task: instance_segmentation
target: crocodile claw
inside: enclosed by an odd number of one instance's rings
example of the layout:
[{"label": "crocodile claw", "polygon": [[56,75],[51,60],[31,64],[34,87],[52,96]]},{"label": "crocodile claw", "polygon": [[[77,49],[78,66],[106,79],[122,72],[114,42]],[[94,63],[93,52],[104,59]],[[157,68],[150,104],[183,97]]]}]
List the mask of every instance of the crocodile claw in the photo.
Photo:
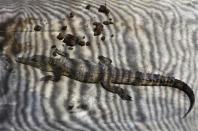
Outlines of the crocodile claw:
[{"label": "crocodile claw", "polygon": [[58,82],[60,79],[60,77],[52,76],[53,75],[48,75],[46,76],[45,76],[41,78],[40,77],[40,81],[49,81]]},{"label": "crocodile claw", "polygon": [[132,99],[132,97],[128,95],[123,95],[121,96],[120,94],[120,97],[124,100],[131,101]]},{"label": "crocodile claw", "polygon": [[127,91],[126,91],[122,89],[120,90],[122,91],[118,92],[118,95],[124,100],[131,101],[132,99],[130,95],[128,95]]},{"label": "crocodile claw", "polygon": [[48,81],[53,79],[52,75],[49,75],[45,76],[41,78],[40,77],[40,81]]}]

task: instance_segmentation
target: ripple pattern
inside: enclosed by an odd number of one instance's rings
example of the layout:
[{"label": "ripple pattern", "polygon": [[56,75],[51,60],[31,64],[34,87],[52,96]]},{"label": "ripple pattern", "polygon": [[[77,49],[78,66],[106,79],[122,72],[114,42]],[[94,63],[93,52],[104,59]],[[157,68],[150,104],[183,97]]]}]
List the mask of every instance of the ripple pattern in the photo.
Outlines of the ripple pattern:
[{"label": "ripple pattern", "polygon": [[[20,56],[31,56],[37,54],[49,55],[50,47],[55,44],[60,49],[69,53],[71,58],[83,59],[87,59],[91,61],[98,62],[97,57],[100,55],[111,58],[114,66],[143,72],[158,73],[164,75],[172,76],[183,81],[189,85],[195,93],[197,101],[197,92],[198,88],[197,73],[198,66],[197,62],[198,40],[198,2],[195,0],[178,1],[166,0],[157,1],[155,0],[110,0],[106,1],[106,5],[110,11],[108,16],[98,11],[99,5],[105,5],[105,0],[0,0],[0,44],[0,51],[8,56],[14,61],[15,57]],[[9,75],[7,85],[8,91],[0,99],[0,131],[108,131],[112,130],[119,131],[198,131],[197,123],[198,113],[197,111],[198,107],[197,102],[187,118],[183,119],[181,117],[187,110],[189,106],[189,101],[185,94],[179,90],[167,87],[151,87],[124,85],[119,86],[124,88],[131,94],[133,101],[128,102],[121,100],[120,97],[105,90],[98,84],[81,83],[63,76],[59,82],[54,83],[50,81],[44,82],[39,79],[48,74],[32,67],[20,64],[14,62],[14,69]],[[90,46],[76,46],[71,50],[61,41],[56,38],[61,29],[64,25],[68,26],[66,32],[81,37],[85,37],[84,41],[90,41]],[[114,24],[104,25],[104,30],[100,36],[94,36],[93,29],[93,22],[103,22],[111,18]],[[40,25],[43,30],[36,32],[34,29],[35,25]],[[74,17],[69,19],[68,15],[72,12]],[[89,3],[91,6],[89,10],[85,8]],[[101,41],[101,36],[105,36],[105,40]],[[4,66],[0,61],[0,67]]]}]

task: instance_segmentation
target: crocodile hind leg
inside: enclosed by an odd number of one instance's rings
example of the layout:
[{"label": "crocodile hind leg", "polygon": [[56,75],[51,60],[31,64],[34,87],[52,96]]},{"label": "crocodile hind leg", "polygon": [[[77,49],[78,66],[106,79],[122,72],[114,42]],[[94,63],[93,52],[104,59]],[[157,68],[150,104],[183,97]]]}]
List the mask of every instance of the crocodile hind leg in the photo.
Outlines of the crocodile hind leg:
[{"label": "crocodile hind leg", "polygon": [[127,91],[121,88],[110,83],[110,81],[102,81],[101,84],[103,88],[110,92],[118,94],[123,100],[126,100],[131,101],[131,99],[130,95],[128,95]]},{"label": "crocodile hind leg", "polygon": [[106,74],[102,79],[101,83],[102,87],[108,91],[119,95],[123,100],[127,100],[130,101],[131,99],[130,95],[128,95],[127,91],[119,87],[112,84],[110,78],[109,73],[108,75],[109,69],[110,67],[111,69],[111,66],[112,60],[103,56],[98,56],[98,57],[100,64],[103,64],[107,66],[106,71],[105,70]]},{"label": "crocodile hind leg", "polygon": [[108,66],[109,65],[111,65],[112,61],[112,60],[106,57],[102,56],[98,56],[99,62],[102,64],[104,64]]}]

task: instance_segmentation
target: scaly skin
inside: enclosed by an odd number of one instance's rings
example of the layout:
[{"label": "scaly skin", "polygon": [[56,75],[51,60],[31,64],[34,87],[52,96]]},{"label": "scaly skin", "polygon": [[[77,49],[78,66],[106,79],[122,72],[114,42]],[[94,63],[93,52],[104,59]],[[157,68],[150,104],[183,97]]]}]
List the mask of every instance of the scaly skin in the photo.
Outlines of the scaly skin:
[{"label": "scaly skin", "polygon": [[55,51],[60,55],[65,56],[65,59],[60,59],[38,55],[33,56],[24,58],[25,57],[17,58],[16,61],[23,64],[32,66],[38,68],[43,71],[48,72],[52,72],[54,73],[54,77],[48,76],[44,78],[45,80],[49,79],[50,80],[56,81],[60,80],[60,76],[63,75],[75,80],[88,83],[101,83],[102,87],[108,91],[118,94],[123,100],[131,100],[131,98],[126,91],[121,88],[117,86],[114,85],[116,84],[123,84],[139,86],[168,86],[176,88],[183,91],[184,92],[188,95],[190,102],[190,106],[188,110],[185,114],[184,117],[188,116],[187,115],[191,110],[194,104],[194,94],[190,87],[185,83],[172,77],[168,77],[156,74],[151,74],[138,72],[134,72],[130,70],[120,69],[116,68],[111,65],[111,60],[102,56],[98,56],[99,62],[100,63],[95,63],[87,60],[77,59],[72,59],[68,57],[68,54],[65,54],[56,50]]}]

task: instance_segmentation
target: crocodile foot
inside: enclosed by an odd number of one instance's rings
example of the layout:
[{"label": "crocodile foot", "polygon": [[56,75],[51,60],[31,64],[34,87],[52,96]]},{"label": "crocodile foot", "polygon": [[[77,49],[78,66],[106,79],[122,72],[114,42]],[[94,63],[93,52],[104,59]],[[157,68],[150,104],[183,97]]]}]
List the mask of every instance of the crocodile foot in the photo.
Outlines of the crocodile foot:
[{"label": "crocodile foot", "polygon": [[57,82],[61,79],[58,77],[56,77],[52,75],[48,75],[43,77],[39,80],[44,81],[52,81]]},{"label": "crocodile foot", "polygon": [[112,61],[112,60],[106,57],[102,56],[98,56],[98,60],[99,58],[100,63],[107,65],[111,65]]},{"label": "crocodile foot", "polygon": [[52,45],[54,46],[51,46],[50,55],[50,57],[55,57],[57,55],[64,56],[62,57],[69,58],[69,54],[68,53],[64,51],[59,51],[61,50],[57,49],[56,45]]},{"label": "crocodile foot", "polygon": [[124,100],[131,101],[132,99],[130,95],[128,95],[127,91],[121,88],[120,88],[118,92],[116,93]]}]

